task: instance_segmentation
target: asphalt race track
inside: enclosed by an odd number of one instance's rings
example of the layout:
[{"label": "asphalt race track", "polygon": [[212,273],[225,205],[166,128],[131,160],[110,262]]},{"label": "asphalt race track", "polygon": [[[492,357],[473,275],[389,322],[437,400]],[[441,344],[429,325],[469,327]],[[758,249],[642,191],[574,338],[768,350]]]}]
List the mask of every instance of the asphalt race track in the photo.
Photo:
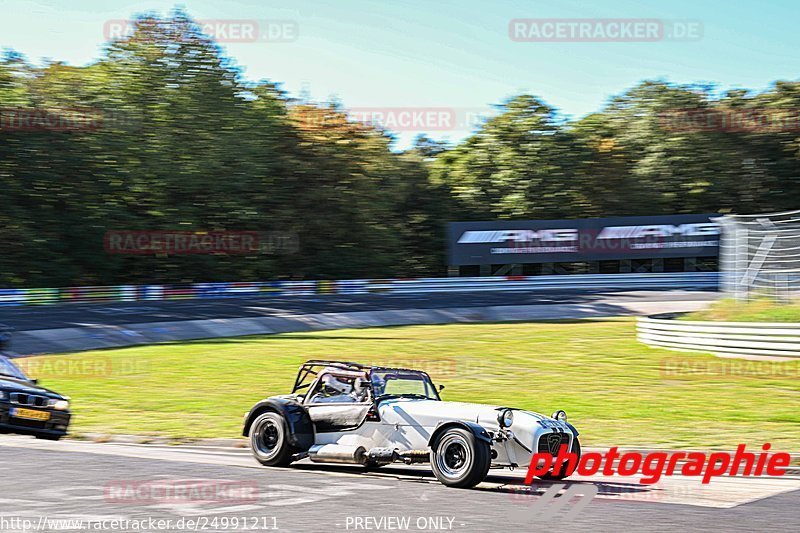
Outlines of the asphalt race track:
[{"label": "asphalt race track", "polygon": [[[287,469],[264,468],[254,462],[246,449],[106,444],[79,442],[40,442],[28,437],[2,436],[0,440],[0,472],[7,486],[0,497],[0,524],[13,518],[30,520],[35,531],[77,530],[77,521],[70,524],[56,520],[170,520],[174,532],[183,518],[183,530],[230,531],[248,531],[242,523],[257,524],[261,531],[301,532],[310,531],[542,531],[648,531],[749,531],[800,530],[800,476],[788,474],[777,478],[724,477],[702,486],[697,478],[669,477],[652,486],[639,485],[637,478],[576,478],[574,482],[581,487],[596,487],[599,494],[573,516],[569,516],[571,503],[555,513],[545,514],[535,504],[553,484],[538,481],[531,489],[522,484],[523,472],[498,471],[473,490],[461,490],[442,487],[426,467],[387,467],[367,473],[356,467],[340,467],[303,462]],[[134,491],[115,493],[113,489],[143,482],[185,482],[219,484],[237,483],[253,489],[237,500],[185,498],[172,498]],[[188,528],[186,520],[195,520],[194,528]],[[232,526],[236,516],[240,521],[238,529]],[[157,531],[147,527],[137,531]]]},{"label": "asphalt race track", "polygon": [[151,322],[230,318],[297,315],[303,314],[392,310],[525,305],[586,304],[607,300],[619,302],[696,301],[711,301],[718,297],[717,293],[709,291],[641,291],[631,292],[578,289],[572,290],[559,290],[457,292],[417,294],[322,295],[277,297],[273,296],[242,298],[177,300],[134,302],[113,302],[94,304],[74,304],[22,307],[0,307],[0,322],[18,331],[37,330],[93,325],[117,325]]}]

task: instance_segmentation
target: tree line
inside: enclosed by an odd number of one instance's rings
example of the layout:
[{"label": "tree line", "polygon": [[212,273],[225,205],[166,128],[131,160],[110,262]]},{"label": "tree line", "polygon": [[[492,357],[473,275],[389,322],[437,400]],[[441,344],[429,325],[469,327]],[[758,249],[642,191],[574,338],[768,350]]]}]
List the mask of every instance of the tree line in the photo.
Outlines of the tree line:
[{"label": "tree line", "polygon": [[[82,68],[55,62],[36,67],[11,50],[0,59],[0,287],[64,286],[164,282],[438,276],[446,273],[444,229],[447,221],[720,212],[756,213],[800,208],[800,82],[780,81],[762,93],[735,90],[719,93],[714,86],[678,85],[659,80],[645,81],[609,101],[599,112],[571,121],[535,95],[521,94],[505,102],[465,140],[453,146],[420,136],[409,150],[393,150],[393,134],[377,125],[353,120],[338,103],[317,104],[290,97],[273,81],[247,82],[217,46],[183,13],[166,18],[140,17],[131,36],[108,43],[99,60]],[[103,245],[106,234],[117,231],[264,232],[296,242],[290,249],[231,254],[113,254]]]}]

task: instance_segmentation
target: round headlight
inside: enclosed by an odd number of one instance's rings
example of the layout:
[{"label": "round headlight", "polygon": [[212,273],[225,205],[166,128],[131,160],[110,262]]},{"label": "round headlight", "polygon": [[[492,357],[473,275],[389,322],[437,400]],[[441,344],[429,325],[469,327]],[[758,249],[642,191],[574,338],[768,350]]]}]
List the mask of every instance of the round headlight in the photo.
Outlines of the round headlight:
[{"label": "round headlight", "polygon": [[498,418],[498,422],[501,428],[506,428],[510,427],[513,423],[513,411],[510,409],[505,409],[499,413]]},{"label": "round headlight", "polygon": [[552,418],[562,422],[566,422],[567,420],[567,415],[565,411],[563,410],[559,410],[555,412],[554,412],[552,416]]}]

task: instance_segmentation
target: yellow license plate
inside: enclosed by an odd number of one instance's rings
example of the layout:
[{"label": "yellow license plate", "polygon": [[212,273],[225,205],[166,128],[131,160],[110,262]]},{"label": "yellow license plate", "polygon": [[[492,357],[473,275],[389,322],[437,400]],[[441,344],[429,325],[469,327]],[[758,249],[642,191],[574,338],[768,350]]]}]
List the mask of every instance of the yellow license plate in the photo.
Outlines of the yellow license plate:
[{"label": "yellow license plate", "polygon": [[17,408],[13,408],[10,413],[12,417],[23,419],[42,421],[48,421],[50,418],[50,413],[48,412],[26,409]]}]

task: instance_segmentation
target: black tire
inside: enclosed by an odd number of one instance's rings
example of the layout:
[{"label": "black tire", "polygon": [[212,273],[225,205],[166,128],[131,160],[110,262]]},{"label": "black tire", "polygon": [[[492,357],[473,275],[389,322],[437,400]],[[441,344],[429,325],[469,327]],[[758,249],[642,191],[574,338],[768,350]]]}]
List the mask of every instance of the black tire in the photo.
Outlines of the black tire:
[{"label": "black tire", "polygon": [[292,461],[292,457],[295,451],[288,442],[288,429],[284,417],[277,412],[268,411],[259,415],[253,422],[250,428],[249,437],[251,449],[255,458],[264,466],[276,466],[281,467],[288,466]]},{"label": "black tire", "polygon": [[489,443],[476,439],[473,433],[462,428],[455,427],[444,431],[432,448],[430,454],[430,460],[433,472],[439,481],[446,486],[457,488],[471,488],[483,481],[487,475],[491,462],[491,452]]},{"label": "black tire", "polygon": [[566,466],[561,468],[559,475],[554,475],[550,472],[541,476],[536,476],[540,479],[547,481],[560,481],[570,476],[576,469],[581,457],[581,449],[579,441],[577,437],[574,437],[571,452],[576,455],[576,460],[574,463],[571,461],[567,462]]},{"label": "black tire", "polygon": [[62,437],[62,435],[55,435],[42,434],[38,434],[34,435],[36,439],[37,439],[53,441],[59,441]]}]

